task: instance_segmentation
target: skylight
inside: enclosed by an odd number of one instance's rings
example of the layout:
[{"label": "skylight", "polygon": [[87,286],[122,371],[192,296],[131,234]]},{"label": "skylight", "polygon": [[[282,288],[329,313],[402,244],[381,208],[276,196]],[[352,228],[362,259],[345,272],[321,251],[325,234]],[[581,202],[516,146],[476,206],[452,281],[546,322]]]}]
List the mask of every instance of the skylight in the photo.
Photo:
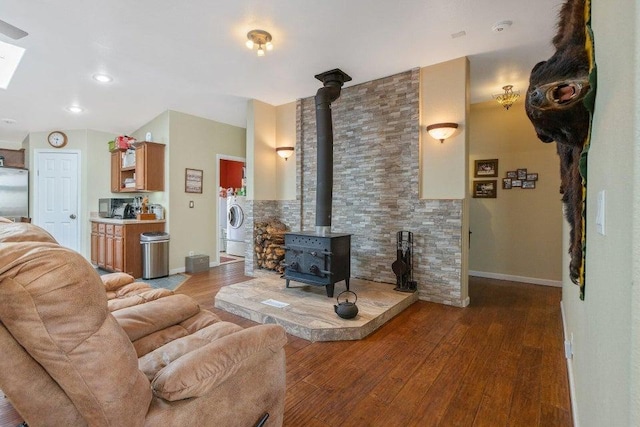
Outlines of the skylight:
[{"label": "skylight", "polygon": [[7,88],[22,57],[26,49],[0,41],[0,88],[7,89]]}]

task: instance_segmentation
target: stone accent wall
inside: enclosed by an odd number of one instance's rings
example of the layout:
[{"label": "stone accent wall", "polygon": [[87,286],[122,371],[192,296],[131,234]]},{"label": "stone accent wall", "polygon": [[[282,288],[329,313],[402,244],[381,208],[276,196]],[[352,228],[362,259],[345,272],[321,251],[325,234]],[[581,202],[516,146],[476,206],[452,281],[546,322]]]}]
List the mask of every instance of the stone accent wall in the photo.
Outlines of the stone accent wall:
[{"label": "stone accent wall", "polygon": [[[396,257],[396,233],[402,230],[414,232],[413,272],[421,299],[462,307],[461,291],[462,200],[419,200],[419,68],[395,75],[343,89],[340,98],[332,104],[334,135],[334,177],[332,215],[332,232],[352,234],[351,263],[352,277],[395,284],[396,278],[390,267]],[[250,230],[253,230],[253,216],[259,212],[260,219],[275,215],[291,227],[292,231],[315,230],[316,162],[316,125],[314,96],[297,101],[297,137],[296,156],[298,164],[297,201],[249,201]],[[250,275],[254,266],[247,259],[246,270]]]}]

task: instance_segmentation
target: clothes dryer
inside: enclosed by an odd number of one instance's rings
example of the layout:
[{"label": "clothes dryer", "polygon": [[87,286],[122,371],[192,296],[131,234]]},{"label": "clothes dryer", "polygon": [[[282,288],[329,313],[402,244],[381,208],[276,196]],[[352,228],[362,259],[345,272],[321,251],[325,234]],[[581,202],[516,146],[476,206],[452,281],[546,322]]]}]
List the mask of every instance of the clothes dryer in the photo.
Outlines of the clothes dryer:
[{"label": "clothes dryer", "polygon": [[240,256],[245,256],[246,245],[245,241],[246,229],[244,209],[246,205],[246,196],[231,196],[227,198],[227,245],[226,252],[231,255]]}]

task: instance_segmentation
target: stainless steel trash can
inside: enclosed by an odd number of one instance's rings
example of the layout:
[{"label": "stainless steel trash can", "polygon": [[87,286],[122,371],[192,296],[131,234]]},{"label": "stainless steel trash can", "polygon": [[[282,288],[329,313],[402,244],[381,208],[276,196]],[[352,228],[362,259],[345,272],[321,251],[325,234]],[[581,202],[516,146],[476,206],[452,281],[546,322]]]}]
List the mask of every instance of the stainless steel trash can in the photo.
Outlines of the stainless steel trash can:
[{"label": "stainless steel trash can", "polygon": [[146,232],[140,234],[140,240],[142,255],[142,279],[150,279],[168,276],[169,272],[169,234],[164,232]]}]

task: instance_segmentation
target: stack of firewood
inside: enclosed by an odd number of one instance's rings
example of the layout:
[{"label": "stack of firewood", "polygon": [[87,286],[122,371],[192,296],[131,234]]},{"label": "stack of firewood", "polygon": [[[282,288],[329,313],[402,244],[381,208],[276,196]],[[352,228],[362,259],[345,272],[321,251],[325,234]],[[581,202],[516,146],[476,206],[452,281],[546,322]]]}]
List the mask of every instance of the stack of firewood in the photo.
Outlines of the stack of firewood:
[{"label": "stack of firewood", "polygon": [[285,254],[284,245],[284,233],[289,230],[286,225],[277,219],[270,219],[263,222],[256,222],[254,228],[254,240],[255,244],[254,248],[258,267],[276,271],[279,273],[284,273],[284,266],[282,266]]}]

